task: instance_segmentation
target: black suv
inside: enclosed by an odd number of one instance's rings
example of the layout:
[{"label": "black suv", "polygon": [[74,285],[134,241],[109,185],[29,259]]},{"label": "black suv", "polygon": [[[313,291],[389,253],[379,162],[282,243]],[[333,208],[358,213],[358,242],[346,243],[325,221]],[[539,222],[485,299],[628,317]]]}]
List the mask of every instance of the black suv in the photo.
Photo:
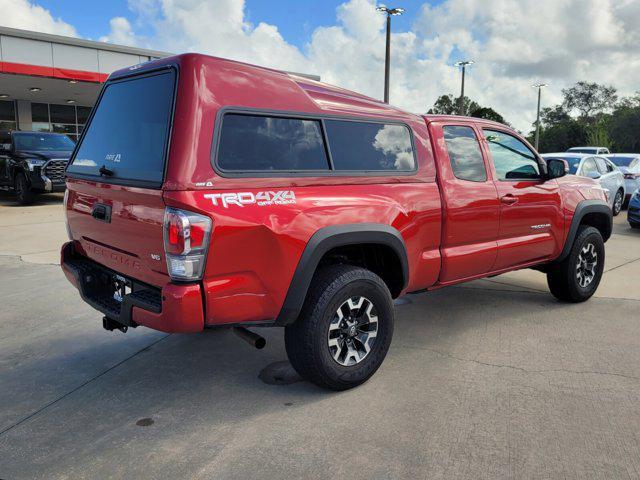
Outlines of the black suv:
[{"label": "black suv", "polygon": [[14,190],[19,204],[27,204],[33,201],[36,193],[47,193],[65,190],[65,168],[76,144],[64,134],[38,132],[12,131],[10,132],[0,132],[0,188]]}]

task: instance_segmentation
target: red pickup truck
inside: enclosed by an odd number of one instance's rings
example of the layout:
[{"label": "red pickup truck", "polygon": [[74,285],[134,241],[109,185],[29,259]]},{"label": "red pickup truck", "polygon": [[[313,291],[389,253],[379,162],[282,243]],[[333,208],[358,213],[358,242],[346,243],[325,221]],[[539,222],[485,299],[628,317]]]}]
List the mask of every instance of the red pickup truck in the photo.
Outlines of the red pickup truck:
[{"label": "red pickup truck", "polygon": [[245,338],[261,341],[247,326],[285,326],[285,346],[292,365],[304,378],[329,389],[347,389],[366,381],[382,363],[393,336],[394,298],[524,268],[545,271],[553,296],[572,303],[587,300],[598,286],[604,268],[604,244],[612,231],[612,216],[602,189],[592,180],[568,175],[562,160],[543,160],[519,134],[502,124],[461,116],[418,116],[350,91],[286,73],[204,55],[186,54],[116,71],[107,81],[67,169],[66,217],[70,241],[62,247],[62,269],[86,302],[104,314],[103,324],[109,331],[142,325],[167,332],[195,332],[214,327],[232,327]]}]

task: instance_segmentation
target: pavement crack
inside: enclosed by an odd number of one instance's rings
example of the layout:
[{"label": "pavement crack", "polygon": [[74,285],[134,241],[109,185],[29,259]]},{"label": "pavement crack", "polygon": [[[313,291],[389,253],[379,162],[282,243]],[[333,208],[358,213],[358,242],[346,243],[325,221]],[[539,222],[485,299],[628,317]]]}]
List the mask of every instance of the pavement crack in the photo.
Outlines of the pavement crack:
[{"label": "pavement crack", "polygon": [[632,263],[636,262],[640,260],[640,258],[636,258],[636,259],[631,260],[620,265],[616,266],[604,271],[604,273],[607,273],[614,270],[628,265]]},{"label": "pavement crack", "polygon": [[[462,289],[483,291],[490,292],[522,293],[529,294],[534,294],[550,296],[550,292],[546,292],[541,290],[517,290],[516,288],[520,288],[518,285],[510,284],[503,284],[506,285],[513,286],[515,289],[490,288],[475,286],[455,285],[446,288],[458,288]],[[610,300],[621,301],[640,302],[640,299],[624,297],[615,297],[594,295],[590,300]],[[525,288],[527,287],[520,287]]]},{"label": "pavement crack", "polygon": [[504,368],[518,371],[530,374],[559,373],[576,374],[587,374],[620,377],[632,380],[640,381],[640,377],[614,372],[605,372],[593,370],[552,369],[544,369],[534,370],[516,366],[515,365],[485,362],[475,359],[461,357],[436,349],[411,345],[400,345],[402,347],[427,351],[462,362],[479,364],[479,365],[497,368]]},{"label": "pavement crack", "polygon": [[42,407],[1,431],[0,432],[0,436],[3,435],[16,427],[24,423],[30,419],[81,389],[96,380],[128,361],[162,341],[170,336],[172,334],[168,334],[138,350],[124,359],[91,378],[64,394],[48,403]]}]

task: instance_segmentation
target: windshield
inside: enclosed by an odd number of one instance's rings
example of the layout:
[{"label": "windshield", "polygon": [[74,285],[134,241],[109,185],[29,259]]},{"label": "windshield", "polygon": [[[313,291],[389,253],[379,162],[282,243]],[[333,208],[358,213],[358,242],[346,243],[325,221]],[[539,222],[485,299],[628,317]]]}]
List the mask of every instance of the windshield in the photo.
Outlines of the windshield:
[{"label": "windshield", "polygon": [[568,150],[568,151],[576,153],[580,153],[593,154],[597,153],[596,150],[598,149],[590,148],[572,148]]},{"label": "windshield", "polygon": [[637,157],[609,157],[609,160],[619,167],[628,167],[633,163],[634,165],[638,163],[638,161],[639,161]]},{"label": "windshield", "polygon": [[75,147],[75,143],[65,135],[29,133],[14,133],[12,135],[16,151],[71,151]]},{"label": "windshield", "polygon": [[102,176],[103,182],[112,179],[116,182],[142,185],[159,188],[163,179],[168,135],[173,103],[175,74],[174,70],[145,76],[124,79],[107,85],[67,172],[93,176]]}]

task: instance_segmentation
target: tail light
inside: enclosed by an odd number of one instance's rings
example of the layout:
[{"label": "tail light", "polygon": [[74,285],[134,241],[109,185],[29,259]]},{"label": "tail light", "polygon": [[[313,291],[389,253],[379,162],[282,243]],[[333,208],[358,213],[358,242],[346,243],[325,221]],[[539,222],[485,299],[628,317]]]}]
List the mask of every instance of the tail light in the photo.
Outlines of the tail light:
[{"label": "tail light", "polygon": [[625,173],[624,176],[625,179],[635,180],[639,178],[640,178],[640,176],[639,174],[629,173]]},{"label": "tail light", "polygon": [[209,217],[183,210],[167,207],[165,211],[164,222],[164,242],[168,271],[171,279],[183,281],[196,281],[202,279],[206,260],[212,223]]}]

